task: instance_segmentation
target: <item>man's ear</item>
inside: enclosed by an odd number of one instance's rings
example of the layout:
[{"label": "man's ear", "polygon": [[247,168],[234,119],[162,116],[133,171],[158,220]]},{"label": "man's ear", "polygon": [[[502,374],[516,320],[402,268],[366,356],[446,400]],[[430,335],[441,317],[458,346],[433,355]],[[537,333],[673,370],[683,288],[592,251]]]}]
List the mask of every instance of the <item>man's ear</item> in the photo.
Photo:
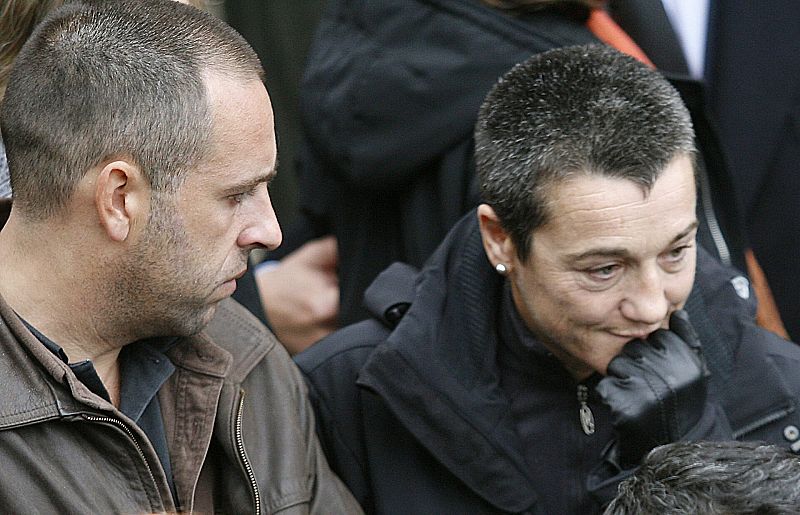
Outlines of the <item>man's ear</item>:
[{"label": "man's ear", "polygon": [[511,270],[512,262],[515,262],[516,251],[515,246],[510,236],[502,226],[497,215],[491,206],[484,204],[480,204],[477,209],[477,215],[484,248],[487,256],[493,268],[502,263],[507,271]]},{"label": "man's ear", "polygon": [[114,241],[121,242],[126,240],[136,225],[143,225],[149,213],[150,186],[139,167],[125,160],[117,160],[105,164],[98,174],[95,186],[95,203],[100,223],[110,238]]}]

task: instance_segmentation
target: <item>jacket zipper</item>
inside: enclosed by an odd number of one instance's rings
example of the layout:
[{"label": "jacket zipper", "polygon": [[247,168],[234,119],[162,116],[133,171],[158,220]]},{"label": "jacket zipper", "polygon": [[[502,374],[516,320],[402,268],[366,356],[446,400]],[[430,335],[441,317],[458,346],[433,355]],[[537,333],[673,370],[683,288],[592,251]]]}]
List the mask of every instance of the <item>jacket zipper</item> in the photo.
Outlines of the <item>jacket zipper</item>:
[{"label": "jacket zipper", "polygon": [[784,408],[763,417],[752,423],[737,430],[732,433],[733,438],[738,440],[746,435],[755,431],[775,421],[783,418],[795,410],[792,408]]},{"label": "jacket zipper", "polygon": [[237,451],[246,471],[252,490],[255,510],[254,513],[257,514],[261,513],[261,499],[255,475],[244,448],[242,433],[242,419],[245,391],[240,389],[240,399],[236,417],[235,435]]},{"label": "jacket zipper", "polygon": [[720,261],[724,264],[730,266],[731,264],[731,255],[723,234],[719,225],[713,205],[711,195],[711,188],[707,174],[707,170],[704,167],[699,175],[699,179],[702,201],[702,207],[706,220],[710,234],[718,252]]},{"label": "jacket zipper", "polygon": [[150,465],[140,445],[132,431],[121,421],[114,418],[108,417],[90,415],[86,414],[82,414],[82,417],[87,420],[100,423],[108,423],[116,426],[122,429],[127,434],[134,445],[147,470],[150,478],[153,484],[157,484],[156,480]]},{"label": "jacket zipper", "polygon": [[577,387],[577,396],[579,404],[579,418],[583,432],[588,436],[594,434],[595,430],[595,422],[593,414],[588,404],[588,387],[580,383]]}]

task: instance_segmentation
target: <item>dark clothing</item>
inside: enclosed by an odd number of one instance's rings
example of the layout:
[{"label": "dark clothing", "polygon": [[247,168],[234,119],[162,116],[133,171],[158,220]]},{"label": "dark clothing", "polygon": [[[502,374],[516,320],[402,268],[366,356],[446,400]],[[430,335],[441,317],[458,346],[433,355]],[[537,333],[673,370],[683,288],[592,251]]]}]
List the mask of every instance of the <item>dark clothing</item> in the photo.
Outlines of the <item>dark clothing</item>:
[{"label": "dark clothing", "polygon": [[67,355],[62,348],[23,319],[20,319],[31,332],[46,348],[60,359],[64,363],[68,365],[78,380],[82,382],[92,393],[101,397],[108,402],[111,402],[110,395],[99,377],[93,364],[90,360],[86,360],[71,363]]},{"label": "dark clothing", "polygon": [[[344,325],[369,316],[362,306],[363,293],[378,273],[396,260],[420,267],[456,221],[479,202],[473,159],[473,129],[482,100],[500,76],[531,55],[562,46],[598,42],[586,27],[584,18],[553,10],[514,17],[475,0],[333,0],[324,14],[310,52],[301,89],[301,112],[306,141],[300,156],[300,205],[317,235],[332,232],[339,241],[340,321]],[[681,81],[676,84],[690,107],[709,173],[701,175],[698,209],[700,243],[714,254],[744,271],[743,238],[731,186],[715,137],[703,114],[704,97],[698,89]]]},{"label": "dark clothing", "polygon": [[11,198],[6,199],[0,198],[0,227],[2,227],[6,222],[10,214],[11,206]]},{"label": "dark clothing", "polygon": [[[750,245],[766,275],[787,330],[794,340],[800,337],[800,275],[794,272],[800,252],[800,218],[794,215],[800,206],[800,175],[797,164],[800,160],[800,91],[800,10],[794,0],[769,0],[765,2],[752,2],[745,0],[711,0],[710,5],[704,88],[708,101],[705,110],[717,130],[727,161]],[[611,12],[623,28],[628,31],[659,68],[678,73],[688,73],[679,42],[659,1],[610,0]]]},{"label": "dark clothing", "polygon": [[175,367],[165,353],[178,341],[174,338],[157,340],[141,341],[125,347],[120,353],[120,395],[119,410],[133,420],[144,432],[153,446],[163,468],[172,493],[175,498],[175,489],[163,419],[157,394],[161,387],[174,373]]},{"label": "dark clothing", "polygon": [[[510,289],[506,284],[498,315],[497,373],[500,386],[508,401],[512,423],[522,445],[519,449],[525,461],[532,483],[536,486],[541,512],[554,514],[591,513],[595,508],[594,500],[590,497],[586,479],[596,466],[603,451],[613,434],[610,411],[594,389],[602,376],[595,374],[579,384],[560,363],[527,329],[513,306]],[[582,388],[586,393],[586,403],[593,415],[596,431],[589,435],[576,425],[580,407],[579,395]],[[544,428],[551,438],[540,438]]]},{"label": "dark clothing", "polygon": [[[474,212],[458,223],[418,275],[405,265],[393,265],[367,291],[366,302],[376,317],[340,330],[295,358],[310,384],[310,395],[318,416],[319,434],[330,463],[369,513],[596,513],[615,494],[617,483],[631,471],[621,471],[602,461],[601,450],[612,440],[608,415],[593,389],[596,377],[583,382],[598,426],[595,435],[587,436],[581,428],[576,382],[523,331],[513,329],[514,319],[504,317],[509,308],[502,309],[504,281],[486,260]],[[735,437],[787,445],[783,430],[788,424],[800,425],[797,401],[800,390],[800,348],[754,326],[755,303],[742,298],[730,281],[738,282],[741,295],[747,296],[736,271],[722,266],[698,248],[698,273],[686,307],[703,344],[703,349],[711,374],[710,405],[686,439],[721,439]],[[397,310],[408,309],[397,324]]]},{"label": "dark clothing", "polygon": [[771,0],[767,2],[749,2],[745,0],[712,1],[708,77],[710,105],[725,150],[730,159],[732,174],[741,199],[751,245],[768,279],[789,335],[795,340],[800,340],[800,275],[795,272],[800,254],[800,219],[797,215],[800,204],[800,90],[800,10],[797,2],[789,0]]},{"label": "dark clothing", "polygon": [[222,300],[212,321],[200,335],[180,339],[165,353],[176,369],[159,389],[157,396],[178,504],[173,501],[165,471],[148,434],[127,415],[88,389],[62,360],[40,344],[6,303],[0,298],[0,462],[4,467],[0,479],[0,508],[7,513],[153,513],[181,511],[207,513],[359,513],[356,503],[327,466],[314,433],[314,420],[301,377],[276,339],[244,309],[232,300]]}]

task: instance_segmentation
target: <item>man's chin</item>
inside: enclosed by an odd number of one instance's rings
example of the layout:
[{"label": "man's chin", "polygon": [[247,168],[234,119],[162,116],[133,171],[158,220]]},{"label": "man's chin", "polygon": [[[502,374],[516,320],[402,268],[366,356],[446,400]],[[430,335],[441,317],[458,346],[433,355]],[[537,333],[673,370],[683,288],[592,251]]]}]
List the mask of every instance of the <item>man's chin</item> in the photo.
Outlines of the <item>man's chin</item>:
[{"label": "man's chin", "polygon": [[216,313],[217,305],[219,300],[190,315],[186,315],[173,323],[173,333],[169,336],[184,337],[189,337],[194,336],[202,332],[205,328],[213,319]]},{"label": "man's chin", "polygon": [[197,330],[194,334],[201,332],[213,319],[216,313],[217,307],[221,300],[214,303],[207,308],[205,312],[202,316],[200,320],[201,324]]}]

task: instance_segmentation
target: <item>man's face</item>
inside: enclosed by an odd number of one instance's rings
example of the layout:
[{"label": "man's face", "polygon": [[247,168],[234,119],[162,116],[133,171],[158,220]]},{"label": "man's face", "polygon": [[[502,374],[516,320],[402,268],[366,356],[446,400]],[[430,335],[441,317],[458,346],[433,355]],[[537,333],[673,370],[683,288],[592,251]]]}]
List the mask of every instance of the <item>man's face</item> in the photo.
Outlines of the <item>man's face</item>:
[{"label": "man's face", "polygon": [[631,339],[644,337],[656,329],[668,327],[669,314],[683,306],[693,285],[696,255],[695,241],[696,229],[694,176],[690,158],[681,156],[674,159],[661,175],[648,195],[632,181],[595,176],[584,176],[555,184],[550,191],[548,207],[549,222],[533,232],[531,253],[527,263],[512,262],[510,277],[515,304],[527,326],[565,365],[576,378],[583,379],[595,371],[605,374],[609,363]]},{"label": "man's face", "polygon": [[[267,183],[275,175],[276,143],[270,101],[264,86],[259,81],[243,82],[211,75],[207,80],[209,99],[213,107],[213,133],[208,157],[194,170],[189,171],[184,183],[175,195],[154,202],[150,219],[128,262],[137,283],[138,301],[131,304],[138,307],[140,319],[150,319],[149,330],[158,335],[184,335],[199,332],[212,319],[217,303],[235,292],[236,280],[245,272],[249,253],[253,248],[275,249],[281,243],[281,232],[267,191]],[[149,317],[141,318],[142,311],[149,314]]]}]

